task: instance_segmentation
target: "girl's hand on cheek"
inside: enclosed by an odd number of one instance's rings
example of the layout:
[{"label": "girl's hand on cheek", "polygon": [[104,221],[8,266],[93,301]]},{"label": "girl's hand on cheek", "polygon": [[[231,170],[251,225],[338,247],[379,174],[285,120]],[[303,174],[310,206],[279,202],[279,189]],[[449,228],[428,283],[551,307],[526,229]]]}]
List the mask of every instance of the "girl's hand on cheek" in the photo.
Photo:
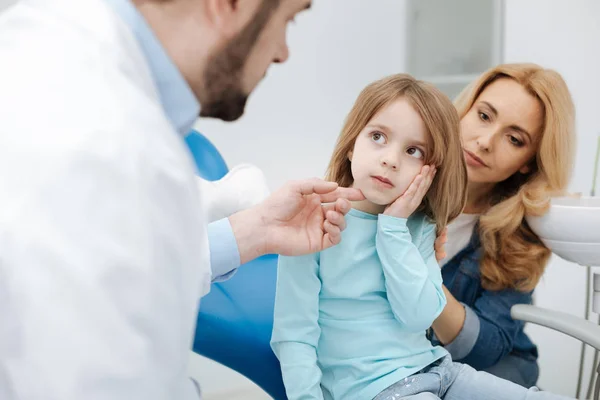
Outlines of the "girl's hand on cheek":
[{"label": "girl's hand on cheek", "polygon": [[404,193],[384,210],[384,214],[400,218],[408,218],[418,208],[426,194],[434,178],[436,171],[435,166],[425,165],[422,168],[420,173],[415,177],[410,185]]}]

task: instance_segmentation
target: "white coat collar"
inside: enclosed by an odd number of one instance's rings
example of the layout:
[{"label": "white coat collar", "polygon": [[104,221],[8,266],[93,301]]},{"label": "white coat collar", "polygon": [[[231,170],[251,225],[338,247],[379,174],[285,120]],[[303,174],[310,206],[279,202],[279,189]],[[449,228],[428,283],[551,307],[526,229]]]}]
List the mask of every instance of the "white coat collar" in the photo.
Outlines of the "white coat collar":
[{"label": "white coat collar", "polygon": [[129,0],[104,0],[119,16],[129,27],[137,40],[145,57],[158,92],[162,107],[174,127],[182,136],[186,136],[190,131],[199,115],[200,105],[189,86],[178,69],[170,58],[157,38],[143,17]]}]

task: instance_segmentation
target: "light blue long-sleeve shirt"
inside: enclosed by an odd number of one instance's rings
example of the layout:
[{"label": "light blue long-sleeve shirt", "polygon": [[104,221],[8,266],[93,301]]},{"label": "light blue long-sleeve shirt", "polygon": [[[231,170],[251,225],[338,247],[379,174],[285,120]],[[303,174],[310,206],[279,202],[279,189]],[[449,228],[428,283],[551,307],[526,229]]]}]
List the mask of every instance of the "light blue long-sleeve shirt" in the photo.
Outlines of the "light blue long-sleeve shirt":
[{"label": "light blue long-sleeve shirt", "polygon": [[340,244],[320,253],[298,257],[280,257],[279,261],[272,347],[280,361],[288,399],[371,399],[389,386],[418,371],[447,354],[443,348],[432,346],[426,335],[426,330],[445,307],[446,301],[442,288],[441,271],[435,258],[434,243],[436,236],[435,225],[420,214],[404,219],[383,215],[376,216],[353,209],[346,216],[347,224]]},{"label": "light blue long-sleeve shirt", "polygon": [[[188,135],[199,115],[200,106],[191,89],[154,34],[148,24],[129,0],[105,0],[130,28],[136,38],[149,66],[163,109],[174,127],[182,137]],[[207,230],[211,263],[212,281],[222,281],[228,279],[240,265],[240,257],[238,247],[229,220],[225,218],[208,225]]]}]

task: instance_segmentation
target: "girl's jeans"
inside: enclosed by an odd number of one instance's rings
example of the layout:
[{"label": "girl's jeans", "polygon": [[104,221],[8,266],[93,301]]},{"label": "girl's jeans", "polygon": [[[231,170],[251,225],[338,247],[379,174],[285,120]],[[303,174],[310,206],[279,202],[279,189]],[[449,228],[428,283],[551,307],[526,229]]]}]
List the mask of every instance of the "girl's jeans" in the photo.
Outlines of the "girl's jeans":
[{"label": "girl's jeans", "polygon": [[478,371],[465,364],[453,362],[450,356],[446,356],[417,373],[406,378],[389,387],[376,396],[374,400],[390,400],[409,399],[416,400],[433,399],[456,400],[541,400],[546,399],[550,400],[569,399],[566,397],[540,391],[535,386],[529,389],[482,371]]}]

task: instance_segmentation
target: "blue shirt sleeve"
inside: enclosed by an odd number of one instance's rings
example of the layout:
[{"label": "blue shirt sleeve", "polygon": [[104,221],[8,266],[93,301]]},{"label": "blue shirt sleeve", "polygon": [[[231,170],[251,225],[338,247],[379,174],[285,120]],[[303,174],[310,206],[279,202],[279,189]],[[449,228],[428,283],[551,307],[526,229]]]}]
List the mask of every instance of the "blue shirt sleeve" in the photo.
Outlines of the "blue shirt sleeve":
[{"label": "blue shirt sleeve", "polygon": [[510,314],[511,307],[516,304],[531,304],[532,292],[521,292],[514,290],[504,290],[500,291],[484,291],[481,297],[476,300],[472,308],[474,312],[470,315],[479,321],[479,330],[473,329],[465,329],[465,336],[476,335],[476,340],[472,339],[466,342],[474,342],[469,353],[456,360],[468,364],[477,369],[484,369],[493,366],[513,350],[516,335],[522,328],[525,322],[514,320]]},{"label": "blue shirt sleeve", "polygon": [[376,239],[376,247],[383,269],[387,294],[392,310],[397,320],[408,330],[413,332],[426,331],[441,312],[447,303],[443,292],[441,271],[435,257],[434,242],[436,237],[435,224],[429,223],[424,223],[419,248],[414,244],[404,218],[398,218],[386,215],[380,215],[378,221],[378,227]]},{"label": "blue shirt sleeve", "polygon": [[[532,304],[532,292],[521,292],[514,290],[507,289],[500,291],[484,291],[471,307],[461,302],[465,308],[466,316],[462,329],[454,340],[444,346],[455,361],[465,363],[479,370],[488,368],[496,364],[513,350],[515,338],[524,325],[523,321],[514,320],[510,314],[511,307],[516,304]],[[435,334],[431,330],[431,340],[433,345],[443,345]]]},{"label": "blue shirt sleeve", "polygon": [[219,282],[229,279],[235,272],[240,265],[240,258],[238,246],[228,218],[224,218],[209,224],[207,229],[209,244],[210,257],[212,277],[212,282]]},{"label": "blue shirt sleeve", "polygon": [[[480,322],[479,318],[473,309],[464,303],[461,303],[465,309],[465,320],[462,329],[454,340],[443,347],[451,354],[453,360],[461,360],[471,353],[478,339],[480,331]],[[443,345],[441,343],[433,331],[432,332],[432,343],[436,345]]]},{"label": "blue shirt sleeve", "polygon": [[280,362],[286,393],[289,400],[323,400],[323,392],[320,385],[322,373],[317,363],[317,355],[316,350],[321,332],[318,321],[319,315],[319,295],[321,288],[321,281],[319,277],[318,253],[299,257],[279,257],[273,332],[271,342],[272,349]]}]

